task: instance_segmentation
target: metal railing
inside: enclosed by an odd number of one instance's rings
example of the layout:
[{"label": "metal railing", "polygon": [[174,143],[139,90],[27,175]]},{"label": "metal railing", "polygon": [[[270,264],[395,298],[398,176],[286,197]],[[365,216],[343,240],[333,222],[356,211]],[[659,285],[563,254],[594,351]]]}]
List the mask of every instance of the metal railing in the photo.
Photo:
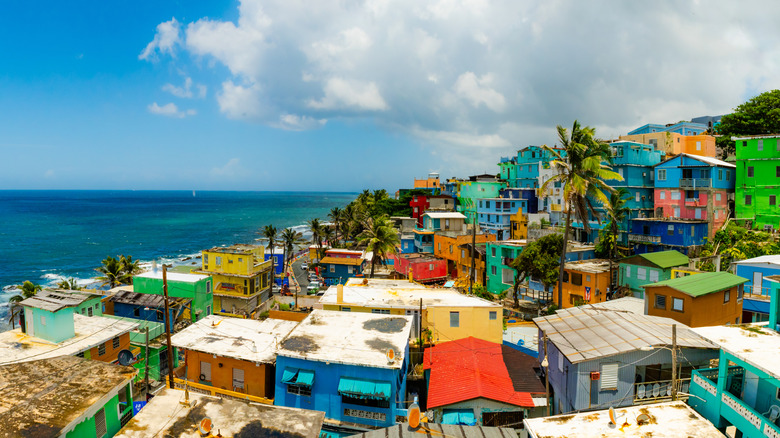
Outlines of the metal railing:
[{"label": "metal railing", "polygon": [[193,382],[189,382],[178,378],[174,378],[174,387],[177,389],[184,390],[186,385],[189,391],[207,395],[217,396],[219,397],[236,400],[246,401],[246,400],[259,403],[273,405],[274,400],[262,397],[254,396],[244,393],[227,390]]},{"label": "metal railing", "polygon": [[628,237],[629,241],[644,243],[661,243],[661,236],[657,236],[640,234],[629,234]]},{"label": "metal railing", "polygon": [[[655,403],[655,402],[671,400],[672,394],[672,380],[661,381],[634,383],[634,403]],[[678,379],[677,384],[678,400],[687,400],[687,396],[681,393],[688,394],[690,385],[690,378],[685,379]]]},{"label": "metal railing", "polygon": [[680,187],[690,187],[694,188],[701,187],[711,187],[711,179],[707,178],[685,178],[680,180]]}]

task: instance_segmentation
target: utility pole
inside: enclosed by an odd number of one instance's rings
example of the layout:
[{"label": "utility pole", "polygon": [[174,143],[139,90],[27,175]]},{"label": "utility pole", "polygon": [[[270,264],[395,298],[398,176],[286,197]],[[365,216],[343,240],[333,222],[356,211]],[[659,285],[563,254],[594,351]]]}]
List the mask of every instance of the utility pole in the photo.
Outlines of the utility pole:
[{"label": "utility pole", "polygon": [[549,363],[547,357],[547,337],[546,332],[543,336],[544,361],[547,364],[544,366],[545,380],[546,395],[547,411],[547,415],[552,417],[552,408],[550,400],[549,381]]},{"label": "utility pole", "polygon": [[672,324],[672,379],[671,383],[672,387],[671,397],[673,402],[677,400],[677,347],[676,324]]},{"label": "utility pole", "polygon": [[417,326],[419,337],[419,345],[422,350],[423,354],[424,352],[424,346],[422,338],[422,327],[423,305],[423,300],[421,297],[420,300],[419,315],[418,317]]},{"label": "utility pole", "polygon": [[469,282],[469,293],[473,293],[473,285],[475,277],[475,252],[476,234],[477,220],[477,216],[475,215],[474,223],[472,227],[472,234],[471,257],[470,269]]},{"label": "utility pole", "polygon": [[147,397],[149,393],[149,339],[149,328],[147,325],[145,328],[145,385],[145,389]]},{"label": "utility pole", "polygon": [[171,333],[168,296],[167,273],[167,266],[163,263],[162,270],[163,289],[164,299],[164,308],[165,312],[164,319],[167,347],[168,374],[169,380],[169,388],[174,389],[173,359],[173,354],[171,342]]}]

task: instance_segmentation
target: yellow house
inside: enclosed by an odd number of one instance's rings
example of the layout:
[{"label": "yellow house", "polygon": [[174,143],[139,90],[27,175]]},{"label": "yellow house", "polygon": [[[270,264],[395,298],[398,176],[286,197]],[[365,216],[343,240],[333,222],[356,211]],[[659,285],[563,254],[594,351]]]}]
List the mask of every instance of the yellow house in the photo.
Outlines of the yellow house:
[{"label": "yellow house", "polygon": [[474,296],[464,295],[452,288],[430,288],[407,280],[365,279],[351,278],[345,285],[329,287],[320,300],[323,309],[348,312],[362,312],[378,314],[414,315],[412,338],[420,337],[420,328],[430,330],[430,339],[432,343],[444,342],[467,338],[471,336],[491,342],[501,343],[503,331],[503,310],[500,304],[485,300]]},{"label": "yellow house", "polygon": [[264,261],[264,247],[260,245],[234,245],[226,247],[217,247],[202,251],[202,268],[193,272],[210,275],[213,279],[214,314],[221,315],[244,317],[250,317],[257,307],[270,297],[270,282],[271,260]]},{"label": "yellow house", "polygon": [[522,213],[522,209],[518,209],[518,211],[510,216],[511,234],[511,240],[522,240],[527,239],[528,231],[528,220]]}]

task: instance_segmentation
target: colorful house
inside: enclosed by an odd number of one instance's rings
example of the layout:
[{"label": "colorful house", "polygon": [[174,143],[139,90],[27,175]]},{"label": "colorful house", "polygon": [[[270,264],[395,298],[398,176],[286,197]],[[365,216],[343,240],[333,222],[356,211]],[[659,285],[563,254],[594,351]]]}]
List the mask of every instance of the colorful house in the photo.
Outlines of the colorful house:
[{"label": "colorful house", "polygon": [[528,209],[529,203],[526,199],[499,197],[501,198],[487,198],[478,200],[477,212],[478,224],[481,231],[496,235],[498,240],[509,238],[512,230],[511,223],[511,216],[518,213],[527,214],[529,213]]},{"label": "colorful house", "polygon": [[54,357],[64,355],[73,355],[104,362],[116,362],[119,351],[131,348],[129,332],[139,325],[129,318],[120,321],[102,316],[84,316],[75,312],[75,307],[82,302],[81,298],[50,291],[40,291],[38,294],[21,302],[22,311],[20,328],[0,333],[0,365]]},{"label": "colorful house", "polygon": [[[202,269],[193,272],[207,275],[213,277],[213,313],[217,314],[242,317],[248,317],[252,315],[256,308],[269,298],[271,286],[271,260],[265,260],[265,248],[260,245],[233,245],[226,247],[216,247],[202,251]],[[206,296],[199,292],[197,302],[193,299],[193,305],[204,312],[201,317],[211,314],[212,303],[207,304],[208,310],[203,299]]]},{"label": "colorful house", "polygon": [[709,222],[708,236],[712,237],[715,231],[723,225],[729,215],[728,203],[734,192],[735,165],[713,158],[681,154],[655,166],[655,187],[654,198],[656,219],[661,217],[704,220]]},{"label": "colorful house", "polygon": [[[167,358],[168,352],[164,324],[160,322],[138,320],[139,327],[130,332],[130,349],[135,356],[136,360],[132,365],[137,369],[136,381],[140,381],[145,380],[146,374],[147,347],[146,342],[146,330],[149,330],[148,358],[149,364],[149,379],[152,381],[163,382],[167,381],[169,366]],[[176,348],[172,348],[173,352],[173,368],[177,369],[179,365],[179,356]],[[117,319],[123,319],[119,317],[113,317]],[[109,314],[107,317],[112,318]]]},{"label": "colorful house", "polygon": [[707,272],[699,274],[676,278],[645,285],[647,315],[661,316],[676,320],[690,327],[699,327],[713,325],[738,324],[742,321],[742,284],[748,280],[727,272]]},{"label": "colorful house", "polygon": [[[167,274],[168,292],[169,298],[180,298],[186,301],[190,301],[189,312],[185,311],[182,315],[194,322],[199,320],[212,313],[213,296],[212,291],[212,278],[206,275],[169,272]],[[163,288],[162,271],[150,271],[134,276],[133,281],[133,292],[145,294],[163,295]]]},{"label": "colorful house", "polygon": [[[241,319],[212,315],[171,336],[172,345],[183,351],[186,365],[186,380],[208,391],[214,391],[216,395],[243,399],[268,404],[274,401],[274,367],[278,346],[298,323],[279,319],[268,319],[261,321],[250,319]],[[184,382],[177,380],[177,386],[183,386]]]},{"label": "colorful house", "polygon": [[670,250],[676,250],[689,256],[696,253],[706,242],[710,223],[704,220],[668,218],[638,218],[631,221],[631,230],[628,239],[635,253],[643,253]]},{"label": "colorful house", "polygon": [[778,187],[780,187],[780,135],[770,135],[768,136],[736,137],[732,138],[736,143],[736,174],[735,219],[748,223],[751,228],[774,230],[780,229],[780,207],[778,207]]},{"label": "colorful house", "polygon": [[428,174],[426,178],[420,179],[414,178],[413,188],[434,189],[440,189],[440,174],[433,172]]},{"label": "colorful house", "polygon": [[628,135],[646,134],[660,132],[678,134],[685,136],[702,134],[707,131],[708,126],[700,123],[682,121],[677,123],[664,125],[656,124],[647,124],[628,132]]},{"label": "colorful house", "polygon": [[[537,279],[528,277],[528,287],[519,290],[519,294],[525,299],[533,301],[537,301],[547,303],[551,303],[553,299],[553,291],[557,296],[557,283],[545,289],[544,285]],[[595,247],[592,245],[587,245],[576,242],[570,241],[567,245],[566,262],[574,262],[595,259]],[[565,297],[563,301],[568,301]]]},{"label": "colorful house", "polygon": [[319,272],[326,285],[342,284],[349,278],[362,276],[365,268],[365,263],[363,251],[356,251],[341,249],[330,249],[326,251],[325,256],[319,263]]},{"label": "colorful house", "polygon": [[[275,246],[273,255],[274,261],[274,277],[276,284],[281,285],[281,278],[284,274],[285,260],[285,253],[284,248],[278,247],[280,246]],[[269,261],[272,256],[270,252],[270,249],[266,249],[264,255],[264,260]]]},{"label": "colorful house", "polygon": [[447,262],[446,260],[433,257],[422,254],[396,254],[394,257],[394,270],[404,276],[417,282],[424,283],[441,282],[447,278]]},{"label": "colorful house", "polygon": [[475,336],[491,342],[500,343],[502,339],[503,322],[501,305],[475,296],[462,294],[452,288],[429,288],[419,284],[405,280],[367,279],[350,279],[346,284],[339,287],[330,287],[324,294],[319,302],[324,310],[414,316],[412,336],[417,339],[421,334],[420,329],[429,331],[429,343],[455,340]]},{"label": "colorful house", "polygon": [[475,224],[477,217],[477,205],[478,199],[493,198],[498,197],[501,190],[507,186],[507,182],[497,179],[495,175],[478,175],[469,177],[469,181],[463,181],[459,183],[458,192],[458,202],[457,210],[466,216],[466,223],[471,224]]},{"label": "colorful house", "polygon": [[406,377],[409,370],[409,341],[413,319],[408,316],[314,310],[280,344],[276,359],[275,399],[273,404],[325,412],[325,417],[332,420],[374,427],[386,427],[396,423],[396,417],[406,410]]},{"label": "colorful house", "polygon": [[619,137],[620,140],[631,141],[649,145],[669,156],[677,155],[685,153],[686,154],[715,158],[717,153],[715,137],[706,134],[690,135],[682,135],[677,133],[665,132],[657,132],[644,134],[624,135]]},{"label": "colorful house", "polygon": [[414,230],[415,236],[415,248],[417,252],[424,253],[432,253],[434,244],[434,235],[441,235],[453,237],[463,235],[467,230],[465,223],[467,218],[462,213],[454,212],[428,212],[423,215],[423,228]]},{"label": "colorful house", "polygon": [[[559,310],[553,315],[535,318],[534,322],[539,329],[539,361],[548,363],[546,369],[552,396],[552,413],[561,414],[607,406],[616,408],[639,404],[671,401],[672,355],[672,326],[676,323],[676,355],[682,371],[678,375],[683,382],[690,378],[692,369],[709,365],[710,360],[718,357],[717,347],[693,332],[690,328],[671,319],[637,314],[623,311],[603,310],[593,305]],[[688,384],[678,386],[679,392],[687,393]],[[543,341],[545,334],[547,340],[546,351]]]},{"label": "colorful house", "polygon": [[508,289],[513,287],[516,273],[515,269],[511,267],[511,264],[527,244],[525,240],[503,240],[505,241],[489,242],[486,245],[486,273],[487,279],[486,286],[488,291],[494,294],[498,294]]},{"label": "colorful house", "polygon": [[695,332],[721,348],[717,368],[702,367],[693,371],[688,402],[694,409],[722,431],[731,425],[736,428],[736,436],[751,438],[780,436],[780,428],[776,425],[780,412],[778,405],[778,394],[780,390],[780,335],[777,331],[778,300],[777,289],[772,291],[772,306],[769,326],[758,324],[703,327],[695,328]]},{"label": "colorful house", "polygon": [[400,245],[399,252],[403,254],[415,253],[414,238],[414,231],[417,227],[417,220],[410,217],[391,217],[390,219],[394,222],[395,228],[398,232],[400,240]]},{"label": "colorful house", "polygon": [[565,308],[587,304],[598,303],[606,301],[610,288],[610,260],[596,259],[565,263],[562,287],[563,303],[557,303],[557,293],[553,293],[553,301],[560,308]]},{"label": "colorful house", "polygon": [[672,269],[678,267],[687,266],[689,262],[689,258],[680,252],[673,250],[669,250],[635,255],[620,260],[618,267],[618,285],[629,289],[632,293],[634,297],[644,298],[644,285],[672,279]]},{"label": "colorful house", "polygon": [[129,421],[133,413],[132,381],[136,371],[131,367],[119,366],[67,356],[39,359],[24,363],[0,366],[0,384],[3,388],[4,398],[1,414],[3,436],[14,437],[87,437],[91,438],[112,437]]},{"label": "colorful house", "polygon": [[516,427],[525,419],[546,415],[546,404],[545,386],[534,369],[539,367],[537,359],[505,345],[489,342],[472,337],[456,341],[444,342],[425,350],[423,361],[428,389],[427,412],[434,412],[433,418],[428,419],[444,424],[455,424]]},{"label": "colorful house", "polygon": [[743,310],[742,321],[746,323],[768,321],[770,312],[770,292],[772,284],[764,280],[771,276],[780,275],[780,255],[768,255],[732,262],[735,274],[747,280],[743,285],[745,293],[743,297]]},{"label": "colorful house", "polygon": [[[133,291],[119,291],[108,297],[105,303],[105,314],[126,318],[130,318],[143,321],[154,321],[163,323],[165,319],[165,298],[161,295],[147,294],[137,293]],[[189,310],[191,307],[191,300],[183,298],[175,298],[169,297],[169,314],[170,330],[174,332],[176,323],[182,320],[189,320]],[[185,311],[187,315],[185,318]]]},{"label": "colorful house", "polygon": [[86,316],[103,316],[103,310],[102,293],[94,293],[87,290],[52,289],[52,291],[58,294],[63,294],[75,298],[81,299],[81,302],[75,306],[74,312]]},{"label": "colorful house", "polygon": [[413,428],[407,421],[406,423],[399,423],[393,426],[385,428],[367,431],[353,435],[352,438],[385,438],[389,437],[406,438],[418,438],[418,435],[422,429],[432,436],[437,436],[451,438],[469,438],[473,437],[494,438],[518,438],[518,434],[514,429],[507,427],[503,428],[474,426],[453,425],[441,424],[429,422],[421,422],[418,427]]},{"label": "colorful house", "polygon": [[447,267],[448,275],[452,278],[456,278],[466,274],[459,268],[465,264],[462,260],[466,253],[460,250],[460,246],[470,243],[474,240],[478,244],[486,242],[495,241],[496,239],[495,235],[489,234],[477,234],[473,236],[467,234],[451,236],[443,233],[438,233],[434,235],[432,249],[435,257],[447,260]]},{"label": "colorful house", "polygon": [[422,227],[423,223],[423,214],[428,210],[429,204],[428,200],[428,196],[424,195],[413,195],[409,203],[412,210],[412,218],[417,219],[417,227]]},{"label": "colorful house", "polygon": [[484,243],[478,243],[473,245],[469,242],[459,246],[457,251],[460,251],[459,263],[458,268],[459,278],[465,280],[471,277],[472,270],[474,271],[473,280],[476,285],[486,285],[486,248]]}]

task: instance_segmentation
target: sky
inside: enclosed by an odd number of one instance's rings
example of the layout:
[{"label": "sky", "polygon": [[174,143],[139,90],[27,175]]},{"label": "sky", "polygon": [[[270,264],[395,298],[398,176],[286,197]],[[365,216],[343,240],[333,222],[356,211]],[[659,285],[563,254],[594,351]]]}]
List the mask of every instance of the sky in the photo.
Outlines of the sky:
[{"label": "sky", "polygon": [[609,140],[647,123],[670,123],[705,115],[723,115],[754,95],[780,87],[780,4],[772,1],[588,1],[384,0],[104,1],[10,1],[0,16],[0,189],[264,190],[347,191],[383,188],[394,191],[433,171],[449,177],[498,172],[497,161],[528,145],[555,144],[557,125],[570,126],[575,119],[596,129],[597,136]]}]

